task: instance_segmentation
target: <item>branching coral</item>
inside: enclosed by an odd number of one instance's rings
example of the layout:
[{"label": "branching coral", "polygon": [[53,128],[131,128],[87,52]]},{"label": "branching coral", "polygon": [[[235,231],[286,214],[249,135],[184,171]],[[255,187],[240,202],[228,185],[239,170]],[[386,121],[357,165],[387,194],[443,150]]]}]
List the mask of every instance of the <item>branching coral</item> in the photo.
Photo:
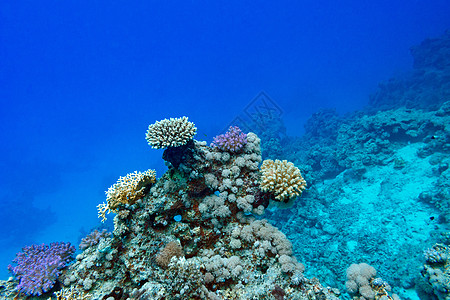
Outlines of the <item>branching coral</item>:
[{"label": "branching coral", "polygon": [[268,192],[274,195],[275,200],[287,202],[290,199],[301,195],[306,188],[306,182],[303,178],[298,168],[294,166],[294,164],[285,160],[282,161],[278,160],[273,161],[273,160],[268,159],[262,162],[261,171],[262,172],[260,185],[262,192]]},{"label": "branching coral", "polygon": [[68,262],[72,259],[71,255],[75,252],[75,247],[71,246],[70,243],[52,243],[50,246],[45,244],[28,246],[23,248],[21,252],[17,253],[16,258],[12,261],[18,265],[16,266],[9,265],[8,268],[19,281],[19,283],[16,288],[18,292],[29,296],[32,295],[41,295],[51,289],[54,285],[61,269],[65,267]]},{"label": "branching coral", "polygon": [[158,121],[153,124],[149,125],[146,135],[146,139],[151,147],[158,149],[163,148],[174,147],[178,147],[186,144],[190,140],[191,140],[196,133],[197,129],[193,123],[188,121],[188,117],[182,117],[180,118],[175,118],[165,119]]},{"label": "branching coral", "polygon": [[239,127],[235,126],[231,126],[228,131],[224,134],[219,135],[214,137],[212,145],[223,151],[236,152],[240,151],[247,143],[247,135],[241,131]]},{"label": "branching coral", "polygon": [[130,173],[125,176],[121,176],[116,183],[109,188],[106,192],[107,198],[107,203],[98,204],[98,216],[102,218],[103,223],[106,219],[106,214],[110,212],[110,211],[117,212],[117,207],[121,204],[134,204],[138,200],[144,197],[146,189],[152,183],[156,182],[156,172],[153,170],[148,170],[144,172],[136,172]]},{"label": "branching coral", "polygon": [[[57,291],[54,293],[56,297],[57,300],[85,300],[90,298],[90,294],[84,294],[77,290],[72,286],[73,287],[68,288],[64,288],[59,291]],[[49,300],[51,299],[50,297]]]}]

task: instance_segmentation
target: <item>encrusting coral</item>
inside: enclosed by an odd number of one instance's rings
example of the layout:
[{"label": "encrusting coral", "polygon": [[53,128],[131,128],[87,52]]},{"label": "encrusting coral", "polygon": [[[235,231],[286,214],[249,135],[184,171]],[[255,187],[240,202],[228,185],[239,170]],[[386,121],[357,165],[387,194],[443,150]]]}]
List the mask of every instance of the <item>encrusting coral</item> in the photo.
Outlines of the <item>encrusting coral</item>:
[{"label": "encrusting coral", "polygon": [[274,195],[275,200],[287,202],[288,200],[301,195],[306,188],[306,182],[303,178],[299,170],[292,162],[277,160],[274,161],[267,158],[263,163],[261,167],[261,181],[260,185],[263,192],[268,192]]},{"label": "encrusting coral", "polygon": [[111,233],[107,232],[107,231],[108,230],[104,229],[101,231],[99,231],[96,229],[93,231],[84,238],[82,238],[81,243],[80,241],[79,248],[80,250],[84,250],[88,248],[98,244],[102,238],[107,238],[111,236]]},{"label": "encrusting coral", "polygon": [[109,213],[110,211],[117,212],[117,207],[122,204],[134,204],[138,200],[145,196],[145,190],[156,181],[156,172],[153,170],[148,170],[144,172],[140,172],[136,171],[120,177],[117,182],[113,185],[105,192],[107,196],[106,203],[98,204],[98,216],[102,218],[103,223],[106,219],[106,213]]},{"label": "encrusting coral", "polygon": [[424,253],[425,262],[420,271],[420,277],[416,279],[416,290],[421,299],[433,299],[446,300],[450,299],[450,246],[443,244],[435,244],[430,248],[425,250]]},{"label": "encrusting coral", "polygon": [[193,123],[189,121],[187,117],[183,117],[179,118],[175,118],[165,119],[156,122],[148,126],[148,129],[146,135],[146,139],[149,145],[156,149],[163,148],[174,147],[178,147],[184,145],[193,138],[196,133],[197,129]]}]

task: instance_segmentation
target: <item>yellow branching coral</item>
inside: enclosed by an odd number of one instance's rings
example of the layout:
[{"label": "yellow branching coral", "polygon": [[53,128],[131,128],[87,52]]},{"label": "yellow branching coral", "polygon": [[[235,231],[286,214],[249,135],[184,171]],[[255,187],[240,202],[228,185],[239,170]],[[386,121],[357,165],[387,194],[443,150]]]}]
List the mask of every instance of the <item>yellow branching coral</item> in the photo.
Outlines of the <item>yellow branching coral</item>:
[{"label": "yellow branching coral", "polygon": [[116,183],[106,190],[107,203],[98,204],[98,216],[102,218],[103,223],[106,219],[106,214],[110,212],[110,211],[117,212],[117,207],[121,204],[134,204],[138,200],[145,196],[145,188],[156,181],[156,172],[153,170],[148,170],[144,172],[136,172],[130,173],[125,176],[121,176]]},{"label": "yellow branching coral", "polygon": [[154,148],[159,149],[159,148],[176,147],[184,145],[190,140],[191,140],[196,133],[197,129],[193,123],[189,121],[187,117],[182,117],[180,118],[175,118],[165,119],[158,121],[153,124],[149,125],[146,135],[146,139],[149,145]]},{"label": "yellow branching coral", "polygon": [[306,182],[303,178],[299,170],[292,162],[276,160],[275,161],[268,159],[263,161],[261,168],[262,175],[260,185],[262,192],[269,192],[273,194],[276,200],[286,202],[290,199],[301,195],[303,190],[306,189]]},{"label": "yellow branching coral", "polygon": [[109,214],[111,210],[109,208],[107,203],[102,203],[98,205],[97,204],[98,216],[98,217],[102,219],[101,222],[107,221],[106,214]]}]

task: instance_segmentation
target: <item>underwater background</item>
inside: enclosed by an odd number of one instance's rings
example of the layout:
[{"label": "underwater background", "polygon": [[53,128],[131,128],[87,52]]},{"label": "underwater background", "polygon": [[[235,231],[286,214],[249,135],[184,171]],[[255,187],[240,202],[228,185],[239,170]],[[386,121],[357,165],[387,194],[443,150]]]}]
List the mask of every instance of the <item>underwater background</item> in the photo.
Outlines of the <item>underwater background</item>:
[{"label": "underwater background", "polygon": [[[446,175],[449,159],[448,107],[444,105],[450,98],[450,1],[347,1],[209,1],[139,1],[135,2],[75,1],[1,1],[0,6],[0,189],[0,279],[7,279],[11,274],[6,267],[25,245],[65,241],[76,245],[94,228],[113,230],[112,217],[103,225],[97,215],[96,206],[105,201],[105,192],[119,177],[136,170],[155,169],[159,178],[166,170],[161,150],[152,150],[144,139],[148,125],[165,118],[186,116],[199,128],[195,139],[209,143],[231,125],[239,125],[245,132],[254,131],[261,139],[263,158],[287,159],[299,167],[310,188],[289,210],[266,210],[265,217],[287,235],[294,245],[294,253],[306,268],[305,275],[318,277],[322,283],[344,290],[345,270],[351,263],[368,262],[391,284],[403,289],[403,296],[418,297],[407,290],[414,287],[419,267],[424,262],[423,251],[439,241],[448,228],[450,192]],[[348,246],[345,251],[339,249],[343,243]]]}]

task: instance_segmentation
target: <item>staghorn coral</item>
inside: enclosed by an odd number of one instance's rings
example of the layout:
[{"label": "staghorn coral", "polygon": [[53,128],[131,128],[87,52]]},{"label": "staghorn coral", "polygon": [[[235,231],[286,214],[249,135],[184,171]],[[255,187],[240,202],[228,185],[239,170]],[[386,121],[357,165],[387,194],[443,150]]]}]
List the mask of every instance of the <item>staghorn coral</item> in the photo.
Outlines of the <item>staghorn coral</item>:
[{"label": "staghorn coral", "polygon": [[241,131],[240,127],[235,126],[231,126],[226,133],[214,137],[212,145],[223,151],[236,152],[240,151],[247,143],[247,135]]},{"label": "staghorn coral", "polygon": [[193,123],[188,121],[188,118],[184,116],[185,117],[177,118],[164,119],[148,126],[148,129],[146,135],[146,139],[149,145],[153,148],[160,149],[160,148],[177,147],[184,145],[190,140],[191,140],[196,133],[197,129]]},{"label": "staghorn coral", "polygon": [[17,253],[13,263],[18,264],[15,266],[9,265],[8,268],[19,281],[19,283],[16,288],[18,292],[29,296],[32,295],[41,295],[44,293],[49,291],[54,285],[61,271],[72,258],[72,254],[75,252],[75,248],[68,243],[61,242],[63,243],[53,243],[49,245],[35,245],[24,247],[21,252]]},{"label": "staghorn coral", "polygon": [[294,166],[294,164],[285,160],[282,161],[278,160],[274,161],[269,159],[264,161],[261,167],[261,172],[262,172],[260,185],[262,192],[269,192],[273,194],[276,200],[286,202],[290,199],[301,195],[306,188],[306,182],[303,178],[298,168]]},{"label": "staghorn coral", "polygon": [[107,196],[107,203],[98,204],[98,216],[101,218],[103,223],[106,219],[106,214],[112,211],[116,213],[118,206],[122,204],[134,204],[138,200],[144,197],[148,186],[156,181],[156,172],[150,169],[144,172],[138,172],[136,171],[120,177],[117,182],[113,185],[105,192]]}]

